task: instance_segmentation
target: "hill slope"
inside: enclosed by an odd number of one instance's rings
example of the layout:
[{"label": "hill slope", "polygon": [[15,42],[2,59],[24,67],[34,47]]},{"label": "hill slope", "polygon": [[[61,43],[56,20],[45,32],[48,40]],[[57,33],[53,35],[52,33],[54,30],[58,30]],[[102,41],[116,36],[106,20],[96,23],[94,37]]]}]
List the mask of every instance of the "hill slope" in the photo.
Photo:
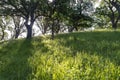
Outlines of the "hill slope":
[{"label": "hill slope", "polygon": [[4,44],[0,46],[0,80],[119,80],[120,78],[120,32],[80,32],[82,33],[77,33],[63,34],[57,35],[55,40],[51,40],[46,37],[32,38],[34,39],[28,40],[23,39],[21,40],[16,40],[12,41],[9,43],[4,43]]}]

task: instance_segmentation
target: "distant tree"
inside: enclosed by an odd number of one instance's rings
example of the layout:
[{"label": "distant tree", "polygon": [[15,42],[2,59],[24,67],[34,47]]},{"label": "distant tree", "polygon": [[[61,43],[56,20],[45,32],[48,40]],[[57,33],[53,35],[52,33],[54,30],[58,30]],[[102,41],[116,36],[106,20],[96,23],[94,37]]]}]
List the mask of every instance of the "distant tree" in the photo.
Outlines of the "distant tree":
[{"label": "distant tree", "polygon": [[6,40],[8,36],[7,37],[8,33],[5,31],[9,31],[10,18],[7,16],[6,17],[2,16],[0,18],[0,40]]},{"label": "distant tree", "polygon": [[1,39],[0,40],[4,40],[5,34],[6,25],[5,24],[2,18],[0,18],[0,35]]},{"label": "distant tree", "polygon": [[97,11],[95,12],[97,12],[101,15],[107,16],[109,18],[112,25],[112,28],[116,30],[117,29],[117,25],[120,18],[120,2],[117,0],[104,0],[99,8],[97,8]]},{"label": "distant tree", "polygon": [[66,14],[68,17],[67,16],[68,24],[70,27],[68,28],[69,32],[71,32],[75,29],[77,32],[80,26],[82,27],[86,27],[91,25],[89,23],[93,21],[92,17],[91,16],[92,13],[90,12],[93,12],[93,5],[91,1],[89,0],[71,0],[68,13]]},{"label": "distant tree", "polygon": [[24,26],[24,23],[23,18],[22,20],[20,16],[12,16],[13,21],[14,25],[14,36],[12,36],[16,38],[14,39],[18,38],[18,36],[24,31],[22,30]]},{"label": "distant tree", "polygon": [[110,21],[110,17],[108,15],[112,14],[111,13],[106,6],[101,6],[97,8],[96,9],[94,13],[94,20],[95,18],[94,23],[97,24],[98,27],[103,28],[105,28],[108,24],[109,26]]},{"label": "distant tree", "polygon": [[46,12],[44,16],[47,22],[46,24],[50,27],[52,36],[51,37],[53,40],[54,38],[55,33],[58,33],[60,29],[60,24],[58,23],[62,21],[61,20],[64,14],[66,14],[67,9],[70,2],[70,0],[53,0],[52,2],[48,1],[47,5],[45,10]]},{"label": "distant tree", "polygon": [[[117,14],[116,21],[115,19],[111,20],[113,28],[116,29],[117,27],[118,22],[120,19],[120,0],[109,0],[109,2],[113,7],[114,5],[114,7],[116,10],[118,14]],[[113,16],[112,14],[112,18],[114,18],[116,15],[115,13]]]},{"label": "distant tree", "polygon": [[36,21],[36,24],[37,26],[40,30],[43,35],[48,34],[46,33],[50,32],[51,28],[50,30],[50,21],[52,21],[48,18],[44,16],[39,17]]}]

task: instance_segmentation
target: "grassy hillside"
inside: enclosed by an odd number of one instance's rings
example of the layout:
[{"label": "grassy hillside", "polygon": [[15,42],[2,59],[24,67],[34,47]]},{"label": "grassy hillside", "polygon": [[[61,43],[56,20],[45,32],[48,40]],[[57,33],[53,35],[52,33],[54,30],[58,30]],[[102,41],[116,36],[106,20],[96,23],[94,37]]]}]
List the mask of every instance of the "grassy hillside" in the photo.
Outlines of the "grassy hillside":
[{"label": "grassy hillside", "polygon": [[120,80],[120,32],[82,32],[80,33],[61,34],[56,36],[55,40],[51,40],[46,37],[40,37],[34,38],[30,40],[24,40],[26,39],[10,41],[9,43],[5,42],[1,44],[0,45],[0,80]]}]

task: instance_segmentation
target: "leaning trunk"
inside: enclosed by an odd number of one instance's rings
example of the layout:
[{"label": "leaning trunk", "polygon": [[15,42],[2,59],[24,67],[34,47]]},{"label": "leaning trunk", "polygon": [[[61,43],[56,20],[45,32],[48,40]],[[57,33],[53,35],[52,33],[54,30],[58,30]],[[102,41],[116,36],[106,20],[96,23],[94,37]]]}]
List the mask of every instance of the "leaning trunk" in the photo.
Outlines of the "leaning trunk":
[{"label": "leaning trunk", "polygon": [[77,26],[74,26],[75,30],[78,31],[78,30]]},{"label": "leaning trunk", "polygon": [[17,39],[20,33],[20,29],[18,29],[16,30],[15,39]]},{"label": "leaning trunk", "polygon": [[112,23],[112,27],[115,31],[117,28],[117,23],[113,22]]}]

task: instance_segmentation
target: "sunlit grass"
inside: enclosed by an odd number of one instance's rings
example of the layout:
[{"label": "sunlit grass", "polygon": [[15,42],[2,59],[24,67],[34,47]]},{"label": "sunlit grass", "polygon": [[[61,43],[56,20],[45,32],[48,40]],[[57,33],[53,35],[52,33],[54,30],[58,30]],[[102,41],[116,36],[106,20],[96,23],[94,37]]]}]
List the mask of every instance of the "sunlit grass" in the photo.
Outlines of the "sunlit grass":
[{"label": "sunlit grass", "polygon": [[18,40],[12,41],[9,43],[5,44],[0,47],[0,80],[119,80],[120,78],[120,32],[115,32],[109,31],[95,32],[97,31],[93,32],[83,32],[79,33],[61,34],[56,36],[55,40],[51,40],[46,37],[40,37],[34,38],[30,40]]}]

